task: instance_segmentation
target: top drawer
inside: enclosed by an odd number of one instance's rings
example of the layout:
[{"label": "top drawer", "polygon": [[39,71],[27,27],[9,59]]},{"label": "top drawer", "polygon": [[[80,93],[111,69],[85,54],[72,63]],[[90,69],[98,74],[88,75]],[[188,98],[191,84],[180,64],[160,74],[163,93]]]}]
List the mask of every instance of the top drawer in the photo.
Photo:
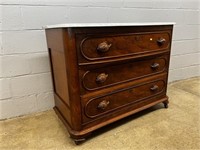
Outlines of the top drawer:
[{"label": "top drawer", "polygon": [[[83,37],[83,38],[80,43],[78,49],[80,52],[79,54],[85,59],[89,61],[98,61],[108,59],[112,59],[122,57],[132,56],[141,54],[146,53],[152,53],[150,52],[169,50],[170,46],[171,37],[170,32],[166,31],[161,31],[163,32],[159,32],[137,33],[131,33],[112,35],[107,34],[105,35],[90,35]],[[80,62],[83,59],[79,59]]]}]

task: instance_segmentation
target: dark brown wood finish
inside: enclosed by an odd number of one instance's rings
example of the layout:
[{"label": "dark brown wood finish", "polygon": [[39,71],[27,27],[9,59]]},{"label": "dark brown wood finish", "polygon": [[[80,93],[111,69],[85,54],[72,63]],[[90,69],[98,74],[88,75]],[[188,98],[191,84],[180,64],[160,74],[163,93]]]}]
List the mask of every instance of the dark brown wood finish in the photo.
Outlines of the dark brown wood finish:
[{"label": "dark brown wood finish", "polygon": [[80,76],[82,83],[83,89],[83,93],[85,89],[89,91],[98,90],[102,88],[125,82],[128,82],[134,80],[152,75],[153,75],[167,71],[168,67],[168,55],[160,55],[162,56],[144,58],[136,61],[132,60],[127,63],[122,63],[115,65],[107,65],[106,67],[91,69],[90,71],[87,67],[85,70],[80,70]]},{"label": "dark brown wood finish", "polygon": [[107,27],[74,27],[68,28],[46,29],[46,34],[49,51],[55,99],[55,111],[64,123],[73,139],[77,143],[84,140],[92,131],[130,115],[162,102],[167,109],[168,103],[168,97],[166,96],[168,72],[169,67],[170,53],[173,25],[160,25],[158,26]]},{"label": "dark brown wood finish", "polygon": [[[111,112],[116,111],[122,107],[124,107],[132,104],[136,104],[136,103],[144,100],[164,93],[166,85],[166,75],[159,78],[152,79],[151,81],[142,82],[135,85],[133,81],[133,85],[129,84],[125,87],[106,94],[99,95],[96,97],[88,99],[83,99],[83,106],[85,114],[88,118],[95,118]],[[99,107],[103,101],[104,103],[106,100],[107,104],[104,108]]]},{"label": "dark brown wood finish", "polygon": [[[119,57],[123,57],[140,54],[155,51],[160,51],[164,50],[169,49],[170,41],[170,34],[167,32],[159,33],[161,32],[155,33],[157,32],[150,33],[146,33],[146,32],[142,34],[138,33],[118,34],[94,35],[91,35],[84,37],[80,44],[80,48],[79,48],[83,57],[88,60],[98,60],[115,58]],[[162,41],[164,42],[159,42]]]}]

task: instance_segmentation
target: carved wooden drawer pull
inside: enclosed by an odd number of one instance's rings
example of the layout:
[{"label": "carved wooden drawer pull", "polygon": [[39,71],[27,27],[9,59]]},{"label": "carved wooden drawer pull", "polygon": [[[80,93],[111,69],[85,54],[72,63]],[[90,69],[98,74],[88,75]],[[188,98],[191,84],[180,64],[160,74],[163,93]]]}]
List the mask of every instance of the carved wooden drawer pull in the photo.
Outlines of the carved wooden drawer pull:
[{"label": "carved wooden drawer pull", "polygon": [[157,63],[153,63],[151,66],[152,69],[157,69],[159,66],[159,64]]},{"label": "carved wooden drawer pull", "polygon": [[161,46],[166,42],[166,39],[165,38],[161,38],[157,40],[157,43],[160,47]]},{"label": "carved wooden drawer pull", "polygon": [[158,85],[155,85],[151,87],[150,90],[153,91],[157,91],[159,89]]},{"label": "carved wooden drawer pull", "polygon": [[105,52],[109,51],[109,50],[112,45],[113,44],[108,44],[106,41],[101,43],[97,46],[97,51],[100,52]]},{"label": "carved wooden drawer pull", "polygon": [[101,110],[103,110],[108,106],[110,102],[105,100],[101,101],[103,102],[100,102],[97,108]]},{"label": "carved wooden drawer pull", "polygon": [[102,83],[105,82],[108,76],[108,74],[102,73],[98,75],[96,79],[97,84],[98,83]]}]

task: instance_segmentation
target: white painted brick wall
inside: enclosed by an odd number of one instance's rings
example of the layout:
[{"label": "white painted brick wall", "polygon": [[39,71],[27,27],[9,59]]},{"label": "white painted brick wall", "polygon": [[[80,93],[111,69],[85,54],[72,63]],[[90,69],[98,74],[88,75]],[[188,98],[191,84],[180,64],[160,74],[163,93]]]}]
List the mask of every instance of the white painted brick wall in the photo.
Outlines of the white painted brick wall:
[{"label": "white painted brick wall", "polygon": [[108,22],[108,8],[104,7],[103,8],[101,7],[88,7],[90,8],[84,7],[79,7],[81,8],[75,7],[73,7],[69,9],[69,14],[70,14],[69,18],[69,22],[78,22],[82,23],[87,22],[92,22],[97,23],[104,22]]},{"label": "white painted brick wall", "polygon": [[200,39],[190,39],[192,40],[187,40],[173,41],[172,45],[172,49],[171,54],[174,55],[180,55],[192,53],[196,53],[200,51]]},{"label": "white painted brick wall", "polygon": [[182,0],[155,0],[153,4],[153,8],[159,8],[174,9],[181,8],[182,4]]},{"label": "white painted brick wall", "polygon": [[0,77],[10,77],[14,76],[30,74],[31,73],[31,69],[30,69],[26,55],[3,55],[5,56],[0,56],[0,61],[1,59],[0,65],[1,63],[1,68]]},{"label": "white painted brick wall", "polygon": [[[67,8],[64,6],[60,7],[48,6],[36,6],[38,7],[32,6],[22,6],[21,9],[22,15],[23,13],[23,18],[24,28],[27,29],[42,29],[42,26],[46,24],[53,24],[67,22],[68,20],[68,8]],[[57,13],[52,13],[52,12],[56,12]]]},{"label": "white painted brick wall", "polygon": [[36,96],[34,95],[29,95],[27,96],[15,98],[13,98],[6,100],[0,101],[0,118],[8,118],[12,117],[19,116],[31,113],[38,111],[37,104]]},{"label": "white painted brick wall", "polygon": [[[0,55],[3,55],[3,51],[2,42],[2,33],[0,31]],[[0,28],[1,30],[1,26],[0,24]]]},{"label": "white painted brick wall", "polygon": [[4,5],[6,6],[2,6],[2,29],[5,30],[14,30],[23,29],[22,23],[23,21],[21,13],[21,7],[19,6],[14,5],[14,6]]},{"label": "white painted brick wall", "polygon": [[11,94],[10,83],[10,79],[4,78],[5,79],[0,79],[0,94],[1,92],[0,96],[0,100],[7,99],[11,98]]},{"label": "white painted brick wall", "polygon": [[200,1],[198,0],[181,0],[181,8],[192,9],[199,9],[200,7],[199,7],[200,5]]},{"label": "white painted brick wall", "polygon": [[43,73],[48,72],[50,71],[49,56],[47,52],[43,52],[45,53],[39,53],[27,54],[26,56],[28,60],[29,65],[30,65],[29,67],[31,71],[31,73],[35,74],[36,73]]},{"label": "white painted brick wall", "polygon": [[20,30],[18,31],[3,31],[2,34],[2,44],[3,50],[5,55],[11,54],[24,53],[31,53],[42,52],[46,52],[47,50],[46,43],[45,34],[43,30]]},{"label": "white painted brick wall", "polygon": [[38,107],[38,111],[41,111],[46,110],[50,108],[53,108],[54,104],[54,102],[53,93],[51,92],[44,92],[46,93],[41,93],[36,96],[37,106]]},{"label": "white painted brick wall", "polygon": [[175,25],[173,36],[173,40],[183,40],[196,39],[200,38],[200,25],[177,25],[176,27]]},{"label": "white painted brick wall", "polygon": [[184,79],[196,76],[200,76],[200,65],[193,65],[195,66],[190,66],[182,68],[181,68],[170,70],[169,75],[169,82],[171,82],[177,80]]},{"label": "white painted brick wall", "polygon": [[170,69],[177,69],[186,67],[200,64],[200,53],[191,53],[193,54],[188,54],[177,56],[179,55],[173,56],[171,57],[170,64]]},{"label": "white painted brick wall", "polygon": [[200,0],[1,0],[0,5],[0,91],[0,119],[8,118],[45,110],[52,108],[54,105],[52,87],[47,49],[45,35],[42,26],[49,24],[65,23],[70,22],[102,22],[151,22],[168,21],[177,23],[174,28],[172,51],[172,55],[170,63],[170,69],[169,82],[196,76],[200,76]]},{"label": "white painted brick wall", "polygon": [[51,79],[49,71],[48,73],[34,74],[24,76],[14,77],[11,80],[11,91],[13,96],[16,97],[24,96],[34,94],[46,92],[52,91],[52,86]]}]

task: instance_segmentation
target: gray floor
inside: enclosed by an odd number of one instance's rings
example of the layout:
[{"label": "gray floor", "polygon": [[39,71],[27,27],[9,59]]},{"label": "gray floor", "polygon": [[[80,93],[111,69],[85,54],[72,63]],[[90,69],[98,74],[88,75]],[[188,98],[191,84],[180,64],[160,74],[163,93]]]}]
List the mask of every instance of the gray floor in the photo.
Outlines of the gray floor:
[{"label": "gray floor", "polygon": [[128,149],[133,150],[160,150],[167,149],[172,150],[179,149],[181,150],[200,149],[200,77],[172,83],[168,86],[168,94],[170,103],[168,109],[164,109],[162,104],[156,106],[134,115],[101,129],[94,134],[92,138],[89,139],[83,144],[76,146],[70,138],[64,126],[52,110],[23,117],[20,117],[3,121],[0,122],[0,149],[37,149],[41,150],[50,149],[55,149],[59,150],[63,149],[67,149],[71,150],[76,149],[86,150],[105,149],[111,150],[116,149],[120,149],[124,150]]}]

